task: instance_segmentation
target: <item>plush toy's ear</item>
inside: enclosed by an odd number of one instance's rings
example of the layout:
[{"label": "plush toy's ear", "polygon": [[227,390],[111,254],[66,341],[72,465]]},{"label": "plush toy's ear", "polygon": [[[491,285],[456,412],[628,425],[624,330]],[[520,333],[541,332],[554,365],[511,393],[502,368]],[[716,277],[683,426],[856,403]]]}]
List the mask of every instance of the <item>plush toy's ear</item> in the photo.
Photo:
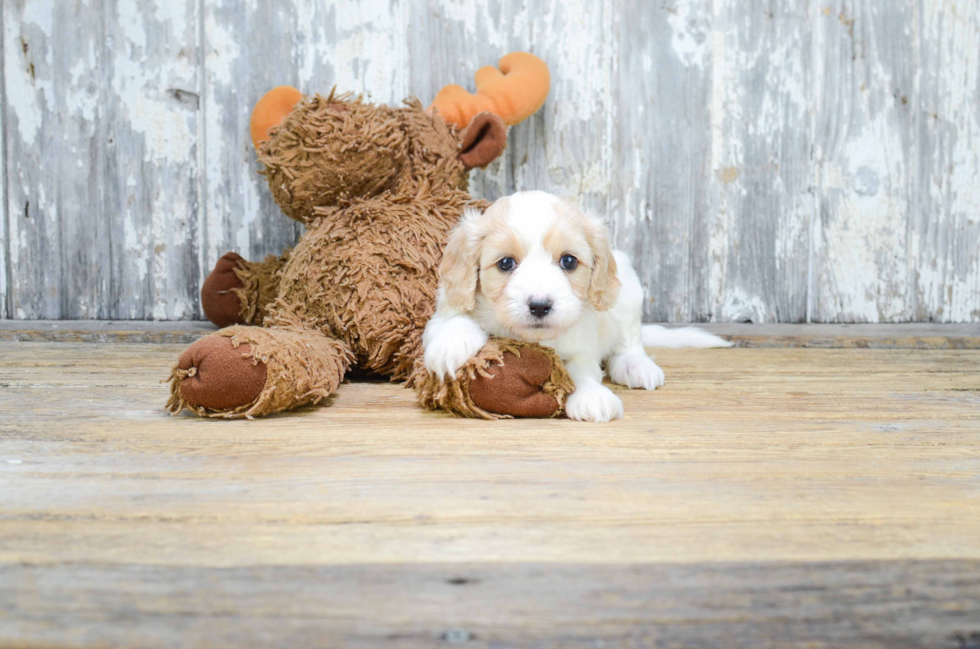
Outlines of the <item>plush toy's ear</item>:
[{"label": "plush toy's ear", "polygon": [[258,101],[253,110],[250,122],[250,132],[253,143],[257,150],[262,142],[269,139],[269,130],[280,125],[283,120],[303,98],[299,90],[290,86],[279,86],[269,91]]},{"label": "plush toy's ear", "polygon": [[514,125],[524,120],[540,108],[548,95],[550,84],[550,74],[546,64],[536,56],[522,52],[513,52],[499,60],[499,69],[487,65],[476,72],[475,78],[477,93],[472,95],[457,85],[448,85],[441,89],[429,108],[430,113],[437,112],[446,122],[461,127],[469,125],[475,116],[482,112],[491,112],[500,117],[506,125]]},{"label": "plush toy's ear", "polygon": [[483,234],[480,226],[483,216],[478,210],[470,208],[464,211],[459,223],[450,236],[440,267],[440,281],[448,304],[451,308],[461,311],[470,311],[474,309],[479,272],[479,257]]},{"label": "plush toy's ear", "polygon": [[479,167],[484,167],[501,155],[507,144],[507,128],[501,119],[492,113],[484,112],[475,116],[466,129],[462,132],[461,141],[461,149],[458,157],[467,169]]}]

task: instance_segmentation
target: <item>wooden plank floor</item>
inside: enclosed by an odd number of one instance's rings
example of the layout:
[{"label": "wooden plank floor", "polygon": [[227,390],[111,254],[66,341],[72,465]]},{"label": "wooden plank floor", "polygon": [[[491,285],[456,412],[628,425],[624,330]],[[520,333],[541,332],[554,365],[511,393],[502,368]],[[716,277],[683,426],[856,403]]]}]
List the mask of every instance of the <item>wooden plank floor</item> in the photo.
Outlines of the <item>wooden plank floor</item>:
[{"label": "wooden plank floor", "polygon": [[326,406],[257,421],[217,421],[164,415],[165,374],[180,345],[0,342],[0,647],[433,646],[458,643],[476,647],[980,647],[980,349],[801,349],[662,350],[655,355],[667,374],[667,386],[654,393],[621,390],[628,418],[603,426],[561,420],[481,422],[419,411],[409,390],[383,382],[346,383]]}]

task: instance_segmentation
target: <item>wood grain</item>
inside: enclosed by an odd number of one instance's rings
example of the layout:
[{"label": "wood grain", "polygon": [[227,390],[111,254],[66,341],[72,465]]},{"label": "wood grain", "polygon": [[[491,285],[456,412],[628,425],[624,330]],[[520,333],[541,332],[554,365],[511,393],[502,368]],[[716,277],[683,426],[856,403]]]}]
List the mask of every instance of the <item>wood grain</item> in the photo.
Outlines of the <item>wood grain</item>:
[{"label": "wood grain", "polygon": [[711,319],[697,304],[707,300],[708,280],[708,217],[710,210],[712,119],[711,110],[711,15],[708,3],[679,3],[671,5],[645,2],[628,2],[617,19],[619,28],[616,112],[617,138],[614,153],[618,161],[610,189],[609,208],[615,244],[632,256],[646,293],[645,313],[657,321],[681,321]]},{"label": "wood grain", "polygon": [[[321,565],[203,568],[82,564],[0,566],[0,580],[9,586],[0,592],[0,639],[19,647],[58,646],[290,647],[324,645],[351,647],[561,647],[675,647],[767,649],[798,647],[812,649],[881,648],[968,649],[975,646],[980,615],[980,561],[670,565],[492,564],[444,564],[327,566]],[[60,595],[68,590],[81,596],[70,602]]]},{"label": "wood grain", "polygon": [[977,297],[980,292],[980,223],[976,190],[980,155],[975,139],[980,131],[980,114],[976,92],[980,83],[980,1],[957,2],[955,13],[943,2],[928,2],[921,6],[921,52],[919,78],[919,108],[916,118],[916,135],[920,159],[913,180],[915,205],[910,224],[910,295],[914,318],[950,321],[977,321],[980,302]]},{"label": "wood grain", "polygon": [[247,131],[248,111],[267,89],[288,82],[307,92],[351,91],[388,104],[416,94],[425,103],[447,82],[472,89],[473,72],[511,50],[529,50],[544,58],[552,69],[553,89],[543,110],[511,131],[503,158],[473,175],[473,193],[492,199],[522,189],[542,189],[566,196],[609,218],[616,243],[633,256],[647,292],[646,319],[675,322],[980,322],[980,182],[980,110],[980,1],[898,3],[875,0],[814,2],[673,0],[669,2],[518,0],[468,4],[444,0],[291,0],[275,3],[180,0],[151,6],[127,0],[112,4],[11,0],[3,4],[0,114],[3,208],[0,253],[0,317],[22,319],[200,319],[199,286],[219,255],[231,249],[253,259],[281,252],[301,235],[301,227],[281,215],[259,175]]},{"label": "wood grain", "polygon": [[10,275],[10,266],[8,256],[8,243],[10,239],[9,228],[7,217],[7,172],[6,137],[5,117],[6,109],[5,91],[4,46],[5,33],[4,24],[4,11],[0,10],[0,320],[11,317],[8,314],[8,279]]},{"label": "wood grain", "polygon": [[813,318],[820,321],[898,321],[910,319],[908,295],[909,252],[908,227],[912,201],[912,169],[916,166],[915,115],[918,98],[914,86],[916,44],[912,40],[913,13],[910,4],[862,2],[834,2],[811,10],[815,26],[814,39],[823,49],[815,63],[815,84],[823,100],[815,117],[815,157],[817,161],[819,218],[817,225]]},{"label": "wood grain", "polygon": [[149,9],[128,1],[112,5],[19,0],[4,3],[4,43],[8,253],[14,273],[10,279],[10,314],[17,318],[188,318],[200,315],[197,218],[200,187],[197,168],[198,124],[198,80],[196,1],[181,0]]},{"label": "wood grain", "polygon": [[110,240],[100,185],[104,185],[108,119],[105,92],[108,81],[101,73],[109,67],[102,42],[103,11],[97,6],[79,7],[77,12],[36,3],[4,2],[5,157],[7,213],[6,238],[10,267],[17,270],[8,281],[10,315],[17,318],[46,317],[99,317],[111,301],[108,289]]},{"label": "wood grain", "polygon": [[385,382],[350,382],[323,406],[263,420],[225,422],[164,415],[165,386],[159,382],[182,347],[156,344],[0,343],[0,619],[0,644],[19,646],[298,646],[326,636],[345,646],[426,646],[465,631],[475,646],[606,646],[861,647],[963,647],[976,640],[980,586],[980,383],[978,350],[790,349],[664,350],[656,355],[667,374],[666,387],[653,393],[621,390],[628,418],[608,425],[586,425],[565,420],[477,422],[419,410],[410,391]]},{"label": "wood grain", "polygon": [[709,187],[712,205],[705,220],[705,239],[710,254],[695,258],[695,267],[706,267],[705,293],[695,307],[715,320],[742,322],[807,322],[808,261],[813,200],[810,174],[810,145],[813,135],[808,121],[811,25],[800,3],[794,0],[749,2],[732,0],[714,5],[715,18],[723,27],[712,40],[711,157]]},{"label": "wood grain", "polygon": [[[878,349],[980,349],[980,325],[961,324],[957,325],[928,323],[831,325],[821,324],[777,324],[701,323],[699,327],[732,341],[739,347],[865,348]],[[187,344],[218,329],[210,323],[197,321],[29,321],[9,320],[0,322],[0,341],[35,342],[163,343]]]}]

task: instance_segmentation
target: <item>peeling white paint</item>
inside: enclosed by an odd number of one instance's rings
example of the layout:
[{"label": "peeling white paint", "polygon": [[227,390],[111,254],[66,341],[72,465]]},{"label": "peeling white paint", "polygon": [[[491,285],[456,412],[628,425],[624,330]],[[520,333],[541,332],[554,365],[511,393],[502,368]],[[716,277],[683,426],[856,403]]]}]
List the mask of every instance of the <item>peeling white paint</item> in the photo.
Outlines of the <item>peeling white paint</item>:
[{"label": "peeling white paint", "polygon": [[[6,173],[0,172],[0,319],[10,318],[7,306],[8,288],[7,265],[7,250],[9,243],[7,236],[8,222],[7,218],[6,185],[7,180]],[[0,105],[0,161],[6,160],[6,145],[5,138],[1,135],[6,132],[2,107]],[[0,63],[0,80],[3,76],[2,63]],[[4,11],[0,6],[0,12]]]},{"label": "peeling white paint", "polygon": [[[298,63],[297,68],[299,78],[303,86],[312,82],[315,77],[316,68],[324,62],[331,59],[331,51],[333,44],[329,42],[326,31],[327,16],[320,11],[315,3],[309,2],[296,2],[295,7],[297,25],[303,25],[301,33],[304,37],[295,39],[293,56]],[[304,88],[305,92],[312,94],[320,90],[313,88]],[[335,4],[332,9],[339,10]]]},{"label": "peeling white paint", "polygon": [[708,36],[711,31],[706,3],[696,0],[677,0],[672,3],[665,3],[664,8],[669,13],[668,22],[672,30],[671,48],[677,57],[687,66],[695,66],[703,69],[708,58],[709,51],[712,41]]},{"label": "peeling white paint", "polygon": [[148,274],[150,261],[148,251],[150,245],[149,234],[141,229],[132,219],[125,219],[124,224],[124,251],[130,264],[136,272],[139,283],[143,283]]},{"label": "peeling white paint", "polygon": [[93,43],[89,43],[89,47],[85,55],[79,57],[69,70],[70,78],[70,83],[66,91],[65,104],[69,114],[89,122],[95,122],[99,107],[100,99],[100,90],[97,79],[92,78],[91,72],[98,69]]},{"label": "peeling white paint", "polygon": [[[132,17],[133,4],[120,2],[121,21],[126,33],[116,48],[113,66],[112,89],[118,98],[127,124],[134,131],[144,135],[146,162],[165,164],[178,164],[186,162],[188,149],[195,144],[196,137],[192,129],[196,124],[196,113],[174,99],[171,93],[176,90],[186,90],[184,80],[194,77],[196,70],[193,64],[193,57],[154,56],[148,51],[146,30],[150,28],[138,15]],[[169,6],[180,6],[176,2]]]},{"label": "peeling white paint", "polygon": [[[525,21],[525,16],[520,15],[527,10],[523,8],[518,9],[512,21],[505,17],[501,21],[497,16],[491,15],[491,5],[487,3],[455,2],[445,2],[440,8],[442,19],[458,23],[469,38],[478,39],[487,46],[500,49],[505,48],[509,36],[519,31],[515,29],[515,25],[523,25]],[[485,64],[496,64],[495,60]],[[459,82],[465,87],[465,83]]]},{"label": "peeling white paint", "polygon": [[24,32],[30,25],[26,21],[20,24],[9,19],[15,17],[11,10],[4,23],[4,78],[6,94],[8,118],[16,124],[20,140],[28,146],[35,143],[41,131],[42,121],[37,90],[34,86],[30,71],[28,56],[23,52],[22,39]]},{"label": "peeling white paint", "polygon": [[[711,146],[710,168],[715,178],[721,178],[725,169],[737,170],[742,164],[740,142],[737,138],[726,137],[732,125],[741,123],[741,104],[737,95],[736,65],[728,42],[738,37],[734,29],[726,30],[724,25],[715,25],[710,34],[711,78],[710,94]],[[713,202],[713,211],[709,220],[708,286],[713,318],[726,318],[721,313],[727,301],[726,297],[728,272],[730,267],[729,255],[733,253],[729,238],[732,232],[734,207],[730,205],[728,196],[716,185],[716,195]]]},{"label": "peeling white paint", "polygon": [[231,27],[216,19],[216,12],[207,12],[204,18],[205,22],[206,48],[206,63],[208,78],[208,84],[214,84],[227,87],[238,81],[233,73],[233,64],[241,54],[240,35],[232,32]]},{"label": "peeling white paint", "polygon": [[47,188],[43,185],[38,185],[35,195],[35,219],[38,216],[43,217],[53,229],[58,223],[58,205],[54,203],[49,203],[47,195]]},{"label": "peeling white paint", "polygon": [[719,321],[766,323],[769,309],[761,297],[748,294],[736,286],[725,293],[720,306]]},{"label": "peeling white paint", "polygon": [[[253,181],[244,183],[243,188],[245,192],[244,199],[244,209],[239,219],[237,230],[234,234],[236,247],[240,251],[249,251],[252,245],[251,236],[252,230],[259,217],[261,204],[258,183],[253,179],[248,179]],[[209,261],[208,267],[212,266],[225,251],[214,247],[212,251],[212,257]],[[255,165],[245,164],[245,173],[254,174]]]},{"label": "peeling white paint", "polygon": [[918,262],[914,270],[917,276],[916,294],[918,315],[929,314],[942,322],[980,321],[980,149],[977,145],[977,135],[980,131],[977,91],[980,81],[980,2],[973,0],[950,7],[935,1],[925,2],[923,14],[923,31],[927,42],[938,43],[933,52],[938,68],[934,86],[928,89],[937,96],[926,95],[924,119],[928,138],[938,144],[929,162],[930,182],[920,190],[925,192],[932,218],[913,230],[911,244]]},{"label": "peeling white paint", "polygon": [[611,108],[612,82],[611,78],[613,49],[610,42],[611,29],[601,29],[609,20],[603,12],[608,13],[606,5],[585,0],[562,2],[554,0],[547,16],[556,23],[557,32],[551,35],[554,49],[552,79],[552,97],[557,100],[551,103],[554,113],[554,128],[560,131],[582,128]]},{"label": "peeling white paint", "polygon": [[[24,12],[21,20],[23,25],[30,25],[35,27],[43,34],[49,36],[53,35],[54,19],[54,14],[49,3],[43,2],[27,2],[24,6]],[[50,65],[51,58],[49,53],[44,60]]]},{"label": "peeling white paint", "polygon": [[[821,283],[832,300],[828,307],[848,321],[869,322],[908,320],[909,315],[907,301],[908,273],[906,251],[907,220],[910,209],[908,186],[907,148],[894,127],[894,116],[885,110],[872,115],[861,125],[851,124],[848,140],[840,146],[834,161],[825,163],[826,177],[832,184],[826,186],[827,199],[834,208],[834,216],[824,222],[822,234],[824,241]],[[869,178],[875,178],[879,188],[872,194],[867,194],[873,184]]]},{"label": "peeling white paint", "polygon": [[636,210],[624,209],[619,217],[614,220],[614,229],[624,231],[630,231],[635,225],[649,216],[650,206],[646,193],[640,190],[644,184],[645,176],[648,171],[641,147],[635,145],[632,151],[632,167],[633,171],[632,178],[627,180],[624,190],[625,196],[623,201],[626,206],[636,205]]},{"label": "peeling white paint", "polygon": [[336,13],[336,29],[338,40],[333,51],[337,63],[334,67],[338,87],[365,94],[373,101],[392,104],[401,102],[408,93],[408,74],[410,70],[406,32],[404,26],[409,18],[406,1],[398,0],[390,6],[386,3],[358,2],[338,7]]}]

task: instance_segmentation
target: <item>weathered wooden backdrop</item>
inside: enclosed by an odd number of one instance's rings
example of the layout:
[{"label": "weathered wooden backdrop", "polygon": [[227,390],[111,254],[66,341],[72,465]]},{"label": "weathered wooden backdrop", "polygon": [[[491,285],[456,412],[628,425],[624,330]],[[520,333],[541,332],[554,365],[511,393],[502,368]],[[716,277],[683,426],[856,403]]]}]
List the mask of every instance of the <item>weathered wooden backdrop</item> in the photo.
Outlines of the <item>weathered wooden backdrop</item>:
[{"label": "weathered wooden backdrop", "polygon": [[246,129],[250,108],[265,89],[288,82],[310,93],[337,87],[364,93],[377,102],[396,102],[411,94],[427,102],[443,83],[471,84],[474,70],[511,50],[531,50],[550,64],[554,84],[546,106],[532,120],[513,129],[505,158],[474,176],[474,191],[490,198],[524,188],[550,189],[609,215],[617,245],[632,252],[648,290],[647,317],[657,320],[847,321],[980,321],[980,0],[503,0],[475,3],[429,0],[335,2],[304,0],[2,0],[3,244],[0,248],[0,318],[184,319],[200,317],[198,286],[219,255],[232,249],[254,259],[293,244],[300,229],[279,213],[257,171]]}]

